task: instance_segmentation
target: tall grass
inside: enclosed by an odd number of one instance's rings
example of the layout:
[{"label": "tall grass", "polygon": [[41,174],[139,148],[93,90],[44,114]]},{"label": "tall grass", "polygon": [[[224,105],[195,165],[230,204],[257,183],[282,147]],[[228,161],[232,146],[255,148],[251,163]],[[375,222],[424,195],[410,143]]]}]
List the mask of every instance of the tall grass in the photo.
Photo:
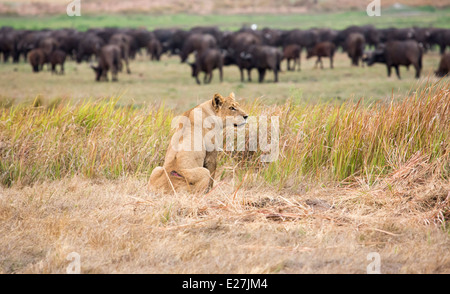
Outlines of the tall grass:
[{"label": "tall grass", "polygon": [[[258,162],[262,152],[244,152],[224,153],[220,155],[220,168],[227,166],[234,169],[240,181],[263,181],[279,187],[301,183],[305,178],[321,181],[352,181],[362,176],[371,182],[393,171],[419,153],[430,163],[436,164],[441,177],[448,178],[450,171],[449,161],[450,147],[450,94],[448,82],[444,81],[427,85],[413,95],[398,102],[378,103],[364,108],[362,103],[347,102],[341,105],[323,104],[296,104],[289,102],[282,105],[264,106],[259,101],[243,106],[252,115],[280,116],[280,155],[277,161],[265,164]],[[118,106],[118,100],[86,102],[74,105],[65,104],[34,107],[22,105],[0,107],[0,182],[7,186],[17,183],[30,184],[37,181],[50,180],[76,175],[82,175],[89,178],[102,177],[112,179],[124,176],[147,177],[155,166],[162,164],[170,136],[170,126],[174,113],[163,106],[136,108]]]},{"label": "tall grass", "polygon": [[171,113],[165,110],[164,105],[154,109],[139,110],[125,107],[119,107],[116,99],[99,103],[87,102],[76,105],[69,104],[50,108],[44,107],[29,107],[21,105],[1,110],[0,119],[0,179],[3,185],[10,185],[15,182],[29,183],[49,179],[54,179],[79,174],[89,177],[95,177],[100,176],[108,178],[145,173],[163,158],[168,139],[167,135],[170,129]]},{"label": "tall grass", "polygon": [[273,109],[274,113],[281,113],[280,121],[285,122],[280,142],[281,154],[280,159],[260,171],[265,179],[301,181],[305,176],[325,181],[327,180],[350,181],[363,176],[368,183],[399,168],[413,156],[419,153],[426,158],[428,163],[436,163],[442,176],[448,178],[450,171],[450,92],[448,82],[442,81],[424,88],[410,97],[406,97],[399,102],[379,103],[363,108],[361,101],[344,103],[340,106],[323,104],[302,106],[289,104]]}]

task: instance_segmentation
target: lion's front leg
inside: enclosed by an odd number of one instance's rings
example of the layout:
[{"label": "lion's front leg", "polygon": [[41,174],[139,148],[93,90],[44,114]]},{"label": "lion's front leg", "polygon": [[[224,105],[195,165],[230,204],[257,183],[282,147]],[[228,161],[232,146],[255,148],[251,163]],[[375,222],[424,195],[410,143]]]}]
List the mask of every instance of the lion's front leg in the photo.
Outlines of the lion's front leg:
[{"label": "lion's front leg", "polygon": [[215,174],[217,163],[217,151],[211,151],[213,152],[208,152],[205,158],[204,167],[209,170],[210,174],[210,178],[208,186],[208,190],[209,190],[213,187]]}]

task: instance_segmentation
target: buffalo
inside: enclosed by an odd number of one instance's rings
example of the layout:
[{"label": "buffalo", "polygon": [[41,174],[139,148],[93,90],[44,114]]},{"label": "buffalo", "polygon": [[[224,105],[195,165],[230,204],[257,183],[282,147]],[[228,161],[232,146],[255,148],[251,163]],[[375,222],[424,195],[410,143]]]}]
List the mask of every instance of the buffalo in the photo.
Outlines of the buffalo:
[{"label": "buffalo", "polygon": [[359,60],[362,59],[364,51],[365,45],[365,38],[363,34],[359,33],[352,33],[347,36],[345,48],[353,66],[359,66]]},{"label": "buffalo", "polygon": [[189,34],[187,31],[179,29],[157,29],[152,32],[156,38],[161,44],[163,49],[162,53],[168,52],[172,55],[179,54],[182,49],[184,43]]},{"label": "buffalo", "polygon": [[102,47],[98,57],[99,61],[97,66],[90,65],[96,74],[96,81],[102,81],[100,80],[108,81],[107,75],[107,71],[111,71],[112,77],[112,81],[118,81],[117,74],[118,76],[118,72],[122,70],[121,51],[119,45],[109,44]]},{"label": "buffalo", "polygon": [[80,39],[77,50],[77,54],[76,59],[77,63],[81,63],[84,60],[91,60],[92,55],[93,55],[97,56],[99,53],[101,48],[105,45],[105,41],[94,33],[85,33]]},{"label": "buffalo", "polygon": [[401,79],[399,70],[399,66],[402,65],[409,67],[409,65],[413,65],[416,71],[415,77],[419,78],[422,67],[422,63],[423,49],[415,40],[409,40],[407,41],[391,41],[383,45],[378,47],[375,51],[368,53],[364,60],[368,66],[372,66],[375,63],[381,63],[386,64],[387,68],[388,77],[392,76],[391,75],[391,67],[395,68],[398,79]]},{"label": "buffalo", "polygon": [[220,76],[220,81],[223,82],[223,55],[219,49],[207,49],[202,51],[201,51],[196,54],[195,62],[190,64],[192,71],[192,77],[195,77],[197,84],[201,84],[200,83],[198,76],[201,71],[205,73],[204,79],[204,83],[210,83],[212,79],[213,73],[212,73],[214,69],[218,69]]},{"label": "buffalo", "polygon": [[304,30],[294,29],[295,30],[288,31],[283,33],[282,40],[284,46],[286,46],[290,44],[294,44],[298,45],[302,48],[307,48],[312,47],[317,44],[320,40],[320,37],[319,30],[315,29]]},{"label": "buffalo", "polygon": [[429,41],[431,45],[438,45],[440,49],[440,53],[444,55],[447,46],[450,46],[450,29],[444,29],[436,28],[431,30],[430,29],[430,34],[428,38],[428,42]]},{"label": "buffalo", "polygon": [[330,68],[333,68],[333,60],[336,47],[333,43],[329,42],[322,42],[317,44],[313,47],[307,49],[307,59],[308,59],[314,56],[318,56],[315,65],[316,68],[318,63],[322,64],[321,65],[322,70],[323,68],[323,63],[321,59],[323,57],[329,57],[330,59]]},{"label": "buffalo", "polygon": [[415,38],[415,30],[412,28],[396,28],[390,27],[392,28],[381,29],[379,30],[380,34],[380,42],[385,43],[389,41],[402,41],[411,40]]},{"label": "buffalo", "polygon": [[181,62],[184,63],[187,59],[190,53],[194,52],[195,51],[199,52],[206,49],[212,48],[216,48],[217,46],[217,42],[213,35],[206,34],[194,33],[189,36],[186,40],[180,53]]},{"label": "buffalo", "polygon": [[[300,72],[300,61],[301,49],[300,45],[292,44],[285,47],[284,46],[283,53],[283,59],[287,59],[287,70],[290,71],[295,71],[296,64],[297,66],[298,64],[298,69]],[[294,62],[293,66],[291,69],[290,63],[292,59]]]},{"label": "buffalo", "polygon": [[27,54],[29,62],[32,67],[33,72],[37,73],[43,69],[43,65],[45,64],[46,60],[44,51],[40,48],[35,48],[37,49],[33,49]]},{"label": "buffalo", "polygon": [[163,52],[163,48],[159,40],[155,38],[149,41],[147,45],[147,54],[151,56],[151,60],[155,60],[159,61],[162,53]]},{"label": "buffalo", "polygon": [[236,64],[239,68],[241,76],[241,82],[245,81],[244,80],[244,74],[243,72],[246,68],[248,75],[248,81],[251,82],[251,72],[252,66],[248,59],[249,55],[245,51],[251,46],[258,45],[262,45],[262,39],[258,35],[251,32],[244,31],[246,32],[240,32],[229,34],[226,36],[224,36],[222,44],[226,52],[224,59],[224,65]]},{"label": "buffalo", "polygon": [[17,63],[19,61],[20,53],[21,53],[18,48],[18,44],[21,39],[26,32],[22,30],[14,30],[11,28],[2,28],[0,31],[0,53],[3,53],[3,61],[6,62],[8,61],[9,57],[12,57],[14,63]]},{"label": "buffalo", "polygon": [[64,65],[66,57],[66,53],[64,51],[57,49],[52,52],[49,57],[49,61],[51,65],[52,73],[57,74],[56,67],[58,64],[60,67],[60,74],[64,74]]},{"label": "buffalo", "polygon": [[446,75],[450,72],[450,53],[447,53],[442,56],[440,61],[438,70],[435,73],[438,77],[442,77]]},{"label": "buffalo", "polygon": [[132,73],[131,72],[129,65],[130,53],[131,44],[133,40],[131,39],[133,38],[128,35],[123,33],[117,33],[113,35],[112,35],[110,39],[109,40],[109,44],[117,45],[120,48],[121,52],[121,58],[124,60],[126,68],[128,74]]},{"label": "buffalo", "polygon": [[[244,58],[248,63],[248,69],[257,68],[259,75],[259,83],[263,83],[266,71],[267,70],[272,70],[274,73],[274,82],[278,82],[278,73],[280,70],[280,65],[282,57],[282,52],[278,48],[270,46],[264,45],[251,45],[244,53]],[[241,70],[241,79],[243,75]]]}]

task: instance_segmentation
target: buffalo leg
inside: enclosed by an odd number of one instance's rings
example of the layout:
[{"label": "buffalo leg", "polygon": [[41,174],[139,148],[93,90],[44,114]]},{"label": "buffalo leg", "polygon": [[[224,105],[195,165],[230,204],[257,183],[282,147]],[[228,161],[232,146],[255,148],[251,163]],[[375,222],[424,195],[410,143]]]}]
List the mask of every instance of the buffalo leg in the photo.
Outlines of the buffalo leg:
[{"label": "buffalo leg", "polygon": [[131,69],[130,71],[129,65],[128,58],[126,58],[125,61],[126,66],[127,74],[131,74]]},{"label": "buffalo leg", "polygon": [[208,85],[210,82],[211,84],[211,81],[213,76],[213,72],[212,69],[209,73]]},{"label": "buffalo leg", "polygon": [[259,83],[262,83],[264,80],[266,70],[264,69],[258,69],[259,75]]},{"label": "buffalo leg", "polygon": [[219,68],[220,80],[220,82],[223,82],[223,69],[221,65]]},{"label": "buffalo leg", "polygon": [[389,65],[387,65],[387,72],[389,78],[391,75],[391,66]]},{"label": "buffalo leg", "polygon": [[420,78],[421,68],[419,65],[415,65],[416,74],[415,77],[416,79]]},{"label": "buffalo leg", "polygon": [[196,82],[199,86],[201,84],[199,78],[198,79],[198,74],[195,75]]},{"label": "buffalo leg", "polygon": [[304,49],[301,47],[299,52],[298,59],[298,71],[301,71],[301,51]]},{"label": "buffalo leg", "polygon": [[397,79],[401,79],[399,70],[399,66],[397,64],[395,67],[397,77],[399,78]]},{"label": "buffalo leg", "polygon": [[252,81],[251,76],[251,69],[247,69],[248,78],[248,82],[251,82]]}]

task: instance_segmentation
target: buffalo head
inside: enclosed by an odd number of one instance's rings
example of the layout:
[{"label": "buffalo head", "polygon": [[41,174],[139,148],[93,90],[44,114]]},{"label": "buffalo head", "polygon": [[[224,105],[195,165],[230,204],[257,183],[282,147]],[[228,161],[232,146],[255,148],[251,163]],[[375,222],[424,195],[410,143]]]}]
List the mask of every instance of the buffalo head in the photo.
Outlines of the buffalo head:
[{"label": "buffalo head", "polygon": [[99,66],[95,66],[91,64],[90,66],[94,71],[96,74],[96,81],[100,81],[101,80],[102,72],[103,74],[103,69]]},{"label": "buffalo head", "polygon": [[384,47],[380,47],[376,49],[376,50],[368,52],[364,52],[363,57],[363,62],[366,62],[368,66],[372,66],[375,63],[384,63],[386,62],[385,57],[385,49]]}]

